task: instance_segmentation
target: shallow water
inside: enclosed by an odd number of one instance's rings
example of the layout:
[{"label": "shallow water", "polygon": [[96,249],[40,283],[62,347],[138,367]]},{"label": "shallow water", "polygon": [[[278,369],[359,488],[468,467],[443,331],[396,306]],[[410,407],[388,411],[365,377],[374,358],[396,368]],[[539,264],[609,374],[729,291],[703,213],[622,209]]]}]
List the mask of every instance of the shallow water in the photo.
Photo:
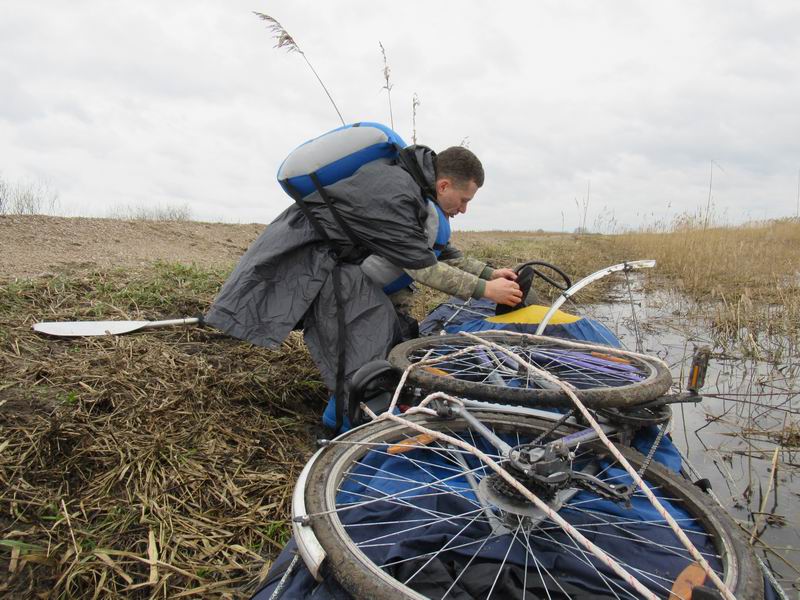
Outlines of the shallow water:
[{"label": "shallow water", "polygon": [[[800,447],[798,436],[800,421],[800,358],[790,340],[772,339],[757,340],[761,351],[754,351],[754,345],[739,350],[728,340],[714,340],[711,319],[689,300],[669,291],[644,294],[634,281],[629,295],[627,286],[619,287],[615,302],[573,308],[577,313],[594,317],[613,329],[629,350],[637,350],[637,330],[642,351],[659,356],[669,364],[676,383],[684,381],[695,345],[710,345],[713,351],[701,403],[673,405],[672,438],[700,475],[711,482],[713,492],[750,537],[755,526],[761,543],[755,542],[759,554],[791,597],[800,597]],[[783,356],[778,364],[757,357],[777,354]],[[791,426],[795,439],[781,439],[780,431],[788,431]],[[768,494],[776,448],[777,454],[774,483]],[[630,295],[635,309],[632,316]]]}]

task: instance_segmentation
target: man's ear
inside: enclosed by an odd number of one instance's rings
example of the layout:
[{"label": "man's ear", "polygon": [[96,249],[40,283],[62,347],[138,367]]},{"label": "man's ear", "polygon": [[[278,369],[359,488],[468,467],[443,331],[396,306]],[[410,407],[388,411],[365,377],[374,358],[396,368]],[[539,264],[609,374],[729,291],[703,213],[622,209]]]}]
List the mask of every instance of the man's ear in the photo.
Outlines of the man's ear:
[{"label": "man's ear", "polygon": [[437,179],[435,183],[435,190],[438,194],[447,190],[451,185],[452,187],[452,183],[448,178],[442,177],[444,178]]}]

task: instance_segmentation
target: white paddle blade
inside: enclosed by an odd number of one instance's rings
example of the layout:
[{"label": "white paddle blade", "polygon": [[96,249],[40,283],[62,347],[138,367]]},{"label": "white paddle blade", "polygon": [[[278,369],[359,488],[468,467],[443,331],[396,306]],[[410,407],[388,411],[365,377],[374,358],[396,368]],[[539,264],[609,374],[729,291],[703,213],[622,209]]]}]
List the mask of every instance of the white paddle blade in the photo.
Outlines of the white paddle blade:
[{"label": "white paddle blade", "polygon": [[106,335],[119,335],[135,331],[148,325],[150,321],[91,321],[79,322],[41,322],[33,325],[34,331],[52,336],[67,337],[101,336]]}]

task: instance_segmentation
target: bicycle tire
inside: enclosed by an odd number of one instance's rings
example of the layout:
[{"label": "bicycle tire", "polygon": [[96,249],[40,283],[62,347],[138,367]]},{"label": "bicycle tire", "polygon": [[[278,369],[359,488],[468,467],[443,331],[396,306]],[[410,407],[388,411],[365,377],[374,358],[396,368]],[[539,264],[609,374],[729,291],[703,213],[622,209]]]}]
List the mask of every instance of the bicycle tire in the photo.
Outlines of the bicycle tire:
[{"label": "bicycle tire", "polygon": [[[574,348],[568,341],[555,338],[532,338],[499,331],[487,331],[480,334],[483,338],[522,352],[529,361],[535,362],[540,349],[563,354],[561,362],[550,359],[540,360],[540,365],[576,387],[575,393],[588,408],[620,407],[644,403],[659,397],[668,391],[672,383],[671,374],[660,360],[646,358],[613,348],[604,349],[602,353],[628,362],[626,369],[633,368],[626,377],[636,374],[640,380],[630,381],[616,374],[612,377],[598,370],[607,369],[615,363],[607,361],[601,366],[570,366],[571,372],[565,372],[564,359],[579,365],[584,360],[599,360],[589,351]],[[541,380],[535,378],[523,380],[520,376],[501,376],[503,386],[490,382],[488,378],[497,373],[497,369],[486,369],[482,372],[474,357],[460,357],[451,369],[444,363],[434,365],[435,369],[411,369],[408,380],[426,391],[444,391],[456,395],[488,401],[533,406],[573,406],[573,402],[562,389],[549,389],[541,387]],[[445,335],[413,339],[395,346],[387,359],[396,368],[404,370],[431,350],[440,355],[452,350],[476,344],[474,340],[462,335]],[[517,382],[521,382],[523,387],[512,387]]]},{"label": "bicycle tire", "polygon": [[[391,494],[378,501],[364,501],[364,505],[371,504],[365,523],[344,522],[352,518],[354,505],[344,502],[342,487],[349,485],[361,465],[366,464],[384,443],[392,444],[414,436],[417,432],[405,425],[384,421],[360,427],[339,438],[321,453],[310,469],[304,495],[311,527],[327,555],[321,572],[333,576],[356,599],[382,600],[440,598],[441,592],[431,592],[431,583],[419,577],[407,585],[394,578],[416,567],[416,562],[398,574],[396,564],[385,570],[366,555],[375,550],[369,542],[391,539],[383,528],[374,540],[368,539],[366,544],[355,540],[365,532],[364,525],[380,527],[383,520],[394,516]],[[695,543],[705,535],[719,558],[722,579],[738,597],[756,600],[763,598],[763,580],[751,550],[731,519],[698,488],[657,464],[651,464],[645,474],[646,481],[674,504],[679,504],[704,531],[689,533]],[[608,572],[604,572],[596,581],[586,581],[589,593],[562,588],[562,583],[552,583],[545,577],[537,560],[533,559],[536,569],[529,565],[526,557],[524,598],[541,597],[534,594],[529,595],[528,576],[534,588],[538,585],[550,586],[556,598],[572,597],[571,592],[582,598],[632,597],[621,582],[608,579]],[[414,544],[414,539],[436,540],[436,529],[446,521],[468,517],[442,512],[442,519],[419,527],[416,522],[427,520],[428,514],[422,500],[429,488],[424,488],[403,506],[410,518],[401,522],[409,525],[404,534]],[[551,423],[527,417],[506,415],[496,412],[474,413],[485,424],[500,434],[537,435],[550,428]],[[440,561],[458,582],[461,572],[478,569],[491,575],[491,568],[497,569],[496,583],[503,568],[492,563],[467,561],[465,557],[456,562],[458,555],[448,555]],[[631,545],[625,561],[638,560],[644,549],[652,553],[664,553],[664,546],[633,533],[625,543]],[[466,426],[463,420],[430,419],[420,414],[410,418],[429,428],[451,432],[463,430]],[[676,574],[659,571],[663,566],[655,566],[652,573],[637,572],[647,586],[654,587],[660,597],[669,597],[669,584],[655,585],[656,579],[674,578]],[[643,455],[627,448],[620,448],[627,459],[638,469],[644,459]],[[575,500],[575,506],[565,505],[558,511],[569,520],[570,511],[582,513],[576,506],[585,502]],[[618,526],[625,525],[620,534],[625,535],[636,527],[624,515],[619,518]],[[430,482],[430,494],[440,494],[444,478]],[[483,592],[459,590],[464,594],[455,598],[484,598]],[[441,537],[439,552],[446,550],[451,540],[459,538],[460,533],[453,538]],[[446,448],[440,447],[418,448],[412,452],[446,452]],[[546,521],[534,531],[538,536],[555,524]],[[507,540],[506,558],[516,542],[516,533]],[[686,553],[676,538],[675,549],[668,545],[668,552]],[[586,554],[565,543],[563,553]],[[593,541],[602,546],[607,540],[601,536],[599,526]],[[493,544],[502,544],[503,536],[486,534]],[[603,450],[593,443],[581,448],[590,453]],[[604,584],[610,589],[606,595],[591,589]],[[497,591],[496,597],[510,597],[493,585],[488,594]],[[533,529],[525,538],[532,554]],[[453,487],[452,493],[459,496],[466,488]],[[586,564],[594,566],[594,559],[585,558]],[[386,513],[381,506],[385,501],[389,509]],[[591,529],[593,522],[587,522],[584,529]],[[665,527],[660,523],[653,523],[652,527]],[[562,427],[560,433],[573,431]],[[692,525],[684,523],[687,533]],[[454,544],[447,552],[460,547]],[[685,563],[693,560],[685,555]],[[402,477],[391,471],[392,477]]]}]

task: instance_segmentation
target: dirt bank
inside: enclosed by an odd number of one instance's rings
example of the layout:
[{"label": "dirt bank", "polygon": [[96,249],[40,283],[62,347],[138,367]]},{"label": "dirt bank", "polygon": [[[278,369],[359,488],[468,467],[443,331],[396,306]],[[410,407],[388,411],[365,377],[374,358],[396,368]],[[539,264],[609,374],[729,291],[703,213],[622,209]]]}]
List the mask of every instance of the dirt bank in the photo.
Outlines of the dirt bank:
[{"label": "dirt bank", "polygon": [[211,267],[232,265],[265,227],[261,224],[231,224],[191,222],[168,222],[16,215],[1,215],[0,223],[0,279],[26,278],[48,273],[87,269],[102,269],[112,267],[134,268],[157,260],[201,265]]}]

